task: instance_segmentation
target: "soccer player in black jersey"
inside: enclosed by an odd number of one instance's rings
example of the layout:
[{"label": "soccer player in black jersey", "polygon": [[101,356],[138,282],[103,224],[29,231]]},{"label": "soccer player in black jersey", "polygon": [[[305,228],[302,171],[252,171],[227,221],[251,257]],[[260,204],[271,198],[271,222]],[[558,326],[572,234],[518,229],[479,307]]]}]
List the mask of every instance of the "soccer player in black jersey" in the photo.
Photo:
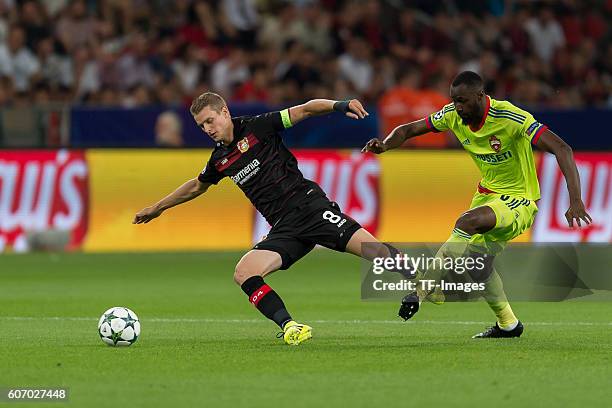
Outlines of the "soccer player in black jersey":
[{"label": "soccer player in black jersey", "polygon": [[[389,249],[378,241],[354,220],[342,212],[336,203],[330,201],[315,182],[305,179],[298,168],[297,160],[284,144],[279,132],[309,117],[339,111],[354,119],[362,119],[369,115],[358,100],[340,101],[317,99],[280,111],[255,116],[231,117],[224,99],[215,93],[207,92],[194,99],[190,109],[196,124],[217,144],[209,160],[201,173],[155,204],[136,213],[133,224],[147,223],[167,209],[195,198],[227,176],[232,179],[272,227],[268,235],[241,258],[235,269],[234,278],[258,310],[281,327],[286,344],[297,345],[312,337],[312,327],[294,321],[277,293],[264,282],[265,276],[279,269],[285,270],[308,253],[318,244],[337,251],[351,253],[371,260],[375,256],[390,256]],[[380,244],[366,246],[371,253],[361,252],[363,242]]]}]

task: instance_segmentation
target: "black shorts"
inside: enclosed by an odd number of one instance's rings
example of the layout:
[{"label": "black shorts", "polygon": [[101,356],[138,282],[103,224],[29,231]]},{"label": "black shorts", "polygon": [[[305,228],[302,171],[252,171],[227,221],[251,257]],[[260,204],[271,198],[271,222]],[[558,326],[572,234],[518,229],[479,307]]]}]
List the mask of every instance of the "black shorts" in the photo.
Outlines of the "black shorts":
[{"label": "black shorts", "polygon": [[277,221],[268,234],[262,241],[255,245],[254,249],[268,250],[276,252],[282,257],[282,265],[280,269],[287,269],[293,264],[308,253],[318,244],[337,251],[344,252],[349,241],[353,234],[361,228],[360,224],[350,217],[340,211],[338,204],[331,201],[324,195],[307,199],[284,215]]}]

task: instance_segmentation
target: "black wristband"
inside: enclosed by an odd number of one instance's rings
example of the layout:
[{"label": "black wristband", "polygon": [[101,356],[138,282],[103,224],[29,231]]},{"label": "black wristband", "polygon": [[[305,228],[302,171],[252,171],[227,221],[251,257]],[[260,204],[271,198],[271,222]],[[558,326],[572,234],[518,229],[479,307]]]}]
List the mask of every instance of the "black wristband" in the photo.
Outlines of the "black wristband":
[{"label": "black wristband", "polygon": [[347,100],[343,101],[338,101],[333,104],[333,109],[336,111],[340,112],[345,113],[349,112],[349,106],[350,100]]}]

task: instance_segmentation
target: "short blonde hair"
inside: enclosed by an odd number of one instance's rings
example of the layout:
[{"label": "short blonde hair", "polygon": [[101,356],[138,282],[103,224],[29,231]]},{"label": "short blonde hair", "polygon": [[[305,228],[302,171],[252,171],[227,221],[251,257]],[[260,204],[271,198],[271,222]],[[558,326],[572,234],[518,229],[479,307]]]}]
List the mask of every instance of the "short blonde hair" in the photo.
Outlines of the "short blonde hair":
[{"label": "short blonde hair", "polygon": [[196,115],[202,111],[205,107],[210,106],[214,110],[219,113],[220,113],[223,108],[228,106],[225,101],[220,95],[212,92],[205,92],[194,99],[190,107],[190,111],[192,115]]}]

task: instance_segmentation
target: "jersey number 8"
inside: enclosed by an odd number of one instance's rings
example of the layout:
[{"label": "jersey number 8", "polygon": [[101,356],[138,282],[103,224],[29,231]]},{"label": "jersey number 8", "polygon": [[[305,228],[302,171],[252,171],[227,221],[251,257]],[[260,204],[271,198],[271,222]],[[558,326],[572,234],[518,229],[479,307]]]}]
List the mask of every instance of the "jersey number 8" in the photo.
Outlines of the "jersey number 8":
[{"label": "jersey number 8", "polygon": [[342,217],[340,215],[336,215],[332,212],[328,210],[323,213],[323,219],[327,220],[331,223],[335,224],[339,222],[340,221]]}]

